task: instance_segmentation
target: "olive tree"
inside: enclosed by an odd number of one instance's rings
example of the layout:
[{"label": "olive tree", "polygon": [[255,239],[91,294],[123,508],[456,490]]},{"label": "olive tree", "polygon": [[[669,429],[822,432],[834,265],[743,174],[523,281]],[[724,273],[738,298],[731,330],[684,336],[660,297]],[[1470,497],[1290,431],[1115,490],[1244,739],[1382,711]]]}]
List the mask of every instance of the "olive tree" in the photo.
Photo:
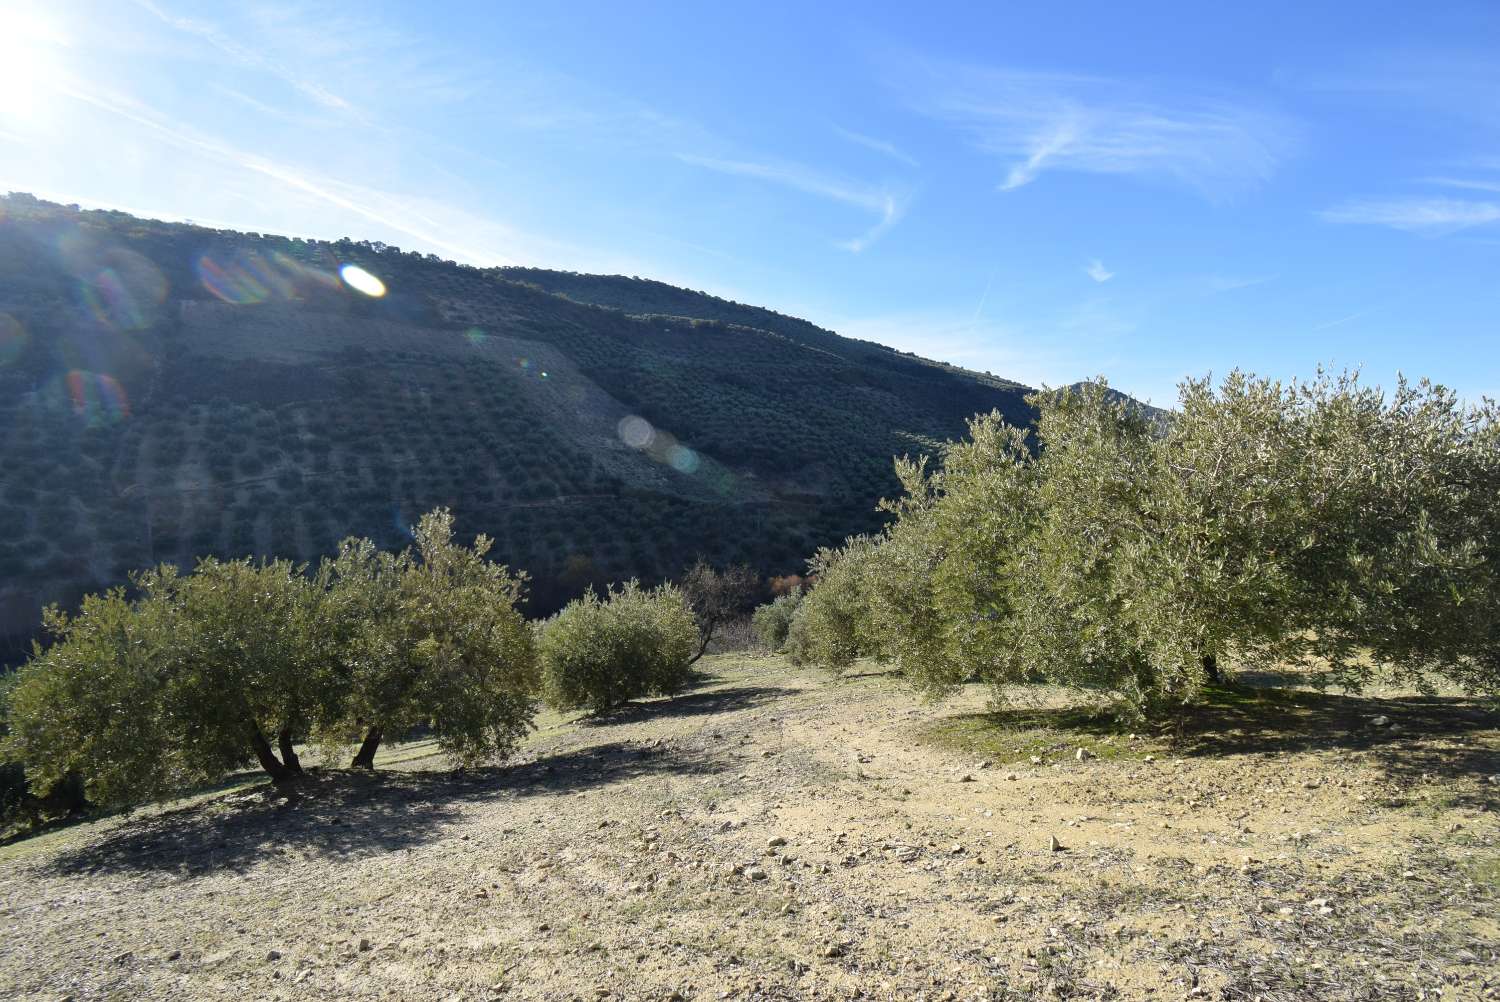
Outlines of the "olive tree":
[{"label": "olive tree", "polygon": [[76,615],[49,608],[44,620],[54,642],[37,647],[8,690],[0,758],[24,764],[33,787],[48,790],[73,774],[84,777],[90,802],[117,806],[163,797],[255,763],[277,784],[303,774],[295,744],[310,738],[333,746],[363,733],[367,765],[384,734],[403,735],[420,724],[431,729],[443,750],[464,763],[509,751],[530,725],[538,680],[531,631],[517,610],[524,579],[485,559],[490,542],[481,536],[470,549],[453,544],[451,515],[437,510],[420,520],[412,549],[382,554],[368,540],[351,540],[313,573],[287,562],[201,560],[190,575],[168,566],[134,576],[132,592],[122,588],[85,598]]},{"label": "olive tree", "polygon": [[386,736],[400,737],[420,725],[430,728],[444,752],[464,763],[507,754],[531,726],[539,677],[532,632],[518,608],[524,595],[525,577],[487,559],[493,541],[481,535],[467,548],[454,542],[452,513],[440,508],[423,516],[413,531],[413,546],[400,553],[382,553],[366,540],[346,541],[328,568],[330,621],[349,624],[338,639],[337,654],[351,694],[339,717],[346,730],[355,727],[361,743],[352,764],[357,768],[373,768],[375,753]]},{"label": "olive tree", "polygon": [[813,665],[838,673],[847,669],[860,657],[877,655],[881,635],[872,627],[869,588],[881,575],[873,565],[880,555],[880,538],[870,536],[850,537],[840,548],[821,548],[808,562],[810,576],[817,580],[795,611],[789,626],[787,646],[788,659],[795,665]]},{"label": "olive tree", "polygon": [[559,613],[539,626],[538,647],[543,676],[543,690],[548,703],[560,709],[588,708],[598,715],[627,701],[649,695],[672,695],[688,683],[700,638],[698,627],[680,591],[670,584],[647,590],[632,580],[601,597],[591,592],[565,606]]},{"label": "olive tree", "polygon": [[752,616],[752,627],[761,644],[772,651],[780,651],[785,649],[792,620],[803,599],[803,592],[800,585],[795,585],[787,592],[778,596],[772,601],[756,608]]},{"label": "olive tree", "polygon": [[85,778],[91,802],[118,805],[161,796],[188,785],[213,781],[254,761],[276,782],[285,782],[302,772],[291,741],[323,699],[310,583],[293,564],[204,559],[189,576],[166,566],[134,578],[139,597],[128,598],[124,588],[85,598],[78,613],[71,616],[54,607],[46,612],[45,627],[56,640],[21,668],[9,696],[5,757],[23,762],[38,785],[50,786],[74,771]]},{"label": "olive tree", "polygon": [[699,633],[699,645],[692,658],[693,663],[702,657],[719,629],[750,614],[765,589],[759,577],[748,565],[738,565],[719,570],[700,558],[683,576],[678,585],[687,604],[692,611]]},{"label": "olive tree", "polygon": [[1419,683],[1441,675],[1475,690],[1495,690],[1500,447],[1494,404],[1465,407],[1446,389],[1400,382],[1389,397],[1346,374],[1286,385],[1234,372],[1217,387],[1203,380],[1183,383],[1178,412],[1159,418],[1094,384],[1031,398],[1039,413],[1034,442],[993,416],[972,423],[969,440],[948,446],[941,469],[930,474],[921,463],[898,463],[905,495],[887,506],[896,520],[863,563],[870,647],[893,659],[924,692],[939,693],[970,677],[998,686],[1044,680],[1120,697],[1139,714],[1159,717],[1192,700],[1232,665],[1262,665],[1318,659],[1342,685],[1358,687],[1376,662]]}]

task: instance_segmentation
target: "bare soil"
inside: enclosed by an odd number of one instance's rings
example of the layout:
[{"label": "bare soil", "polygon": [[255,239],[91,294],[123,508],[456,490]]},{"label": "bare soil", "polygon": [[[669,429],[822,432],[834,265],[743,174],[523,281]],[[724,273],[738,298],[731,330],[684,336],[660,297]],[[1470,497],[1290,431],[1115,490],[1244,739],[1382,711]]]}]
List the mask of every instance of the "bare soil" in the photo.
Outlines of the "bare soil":
[{"label": "bare soil", "polygon": [[601,721],[549,718],[513,763],[456,774],[424,743],[390,749],[374,777],[326,770],[290,799],[252,782],[148,812],[66,829],[0,849],[0,999],[1021,999],[1500,999],[1500,766],[1500,719],[1479,703],[1446,696],[1361,698],[1296,691],[1224,690],[1171,737],[1131,733],[1050,693],[1023,709],[988,714],[980,689],[940,704],[922,704],[876,668],[836,681],[771,658],[706,658],[707,683],[680,698],[637,705]]}]

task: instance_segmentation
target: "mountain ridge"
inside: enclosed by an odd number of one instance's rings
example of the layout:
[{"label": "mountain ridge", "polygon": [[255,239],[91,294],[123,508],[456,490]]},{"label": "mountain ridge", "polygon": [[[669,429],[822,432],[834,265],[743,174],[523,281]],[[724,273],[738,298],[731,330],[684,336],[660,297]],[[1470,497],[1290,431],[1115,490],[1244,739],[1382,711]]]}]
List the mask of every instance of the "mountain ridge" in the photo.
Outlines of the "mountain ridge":
[{"label": "mountain ridge", "polygon": [[[677,574],[699,554],[719,563],[747,561],[765,574],[795,571],[814,548],[880,525],[874,502],[895,490],[891,456],[933,450],[976,412],[998,409],[1014,422],[1030,421],[1023,385],[837,335],[797,318],[648,280],[520,268],[474,268],[376,243],[308,240],[163,222],[11,195],[0,204],[0,510],[14,530],[0,546],[0,634],[29,635],[42,605],[123,582],[132,568],[208,554],[279,556],[312,561],[350,533],[398,547],[420,511],[443,504],[454,509],[461,532],[491,534],[497,558],[533,574],[533,612],[543,612],[585,587],[633,576],[650,582]],[[349,266],[379,277],[387,291],[380,299],[361,295],[339,276]]]}]

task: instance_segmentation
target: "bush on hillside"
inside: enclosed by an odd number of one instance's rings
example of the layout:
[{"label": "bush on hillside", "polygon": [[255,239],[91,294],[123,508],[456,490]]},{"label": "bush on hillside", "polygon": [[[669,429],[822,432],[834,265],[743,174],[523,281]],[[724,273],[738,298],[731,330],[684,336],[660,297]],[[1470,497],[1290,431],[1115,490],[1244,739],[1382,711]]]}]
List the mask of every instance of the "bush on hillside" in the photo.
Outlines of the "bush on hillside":
[{"label": "bush on hillside", "polygon": [[755,609],[752,618],[752,627],[760,643],[769,650],[779,652],[785,650],[793,618],[803,599],[803,594],[800,585]]},{"label": "bush on hillside", "polygon": [[809,560],[810,577],[816,577],[816,584],[805,596],[794,612],[789,626],[787,648],[788,659],[795,665],[813,665],[838,673],[844,671],[860,657],[879,656],[879,635],[873,628],[871,604],[871,584],[880,578],[874,564],[882,558],[877,537],[850,537],[839,549],[823,548]]},{"label": "bush on hillside", "polygon": [[671,695],[681,690],[691,677],[691,667],[699,642],[698,627],[679,590],[668,584],[646,591],[633,580],[601,597],[592,592],[570,603],[539,628],[538,651],[542,669],[544,695],[549,704],[560,709],[586,708],[600,714],[632,699],[650,695]]},{"label": "bush on hillside", "polygon": [[90,801],[111,808],[169,796],[189,787],[213,782],[254,762],[279,783],[302,774],[295,744],[310,738],[336,744],[363,733],[372,752],[382,734],[399,735],[420,724],[431,727],[445,751],[464,762],[509,751],[529,726],[537,680],[530,631],[517,610],[522,581],[485,559],[486,539],[465,550],[451,541],[451,515],[439,510],[421,519],[412,551],[380,555],[368,541],[350,541],[311,576],[288,562],[202,560],[189,575],[168,566],[134,576],[135,595],[119,589],[85,598],[76,616],[51,607],[44,618],[54,641],[22,665],[4,703],[8,732],[0,743],[0,759],[23,763],[34,789],[53,789],[74,773],[84,778]]},{"label": "bush on hillside", "polygon": [[1147,718],[1171,715],[1232,667],[1317,662],[1339,684],[1355,689],[1370,679],[1375,663],[1420,686],[1436,675],[1478,692],[1500,692],[1500,489],[1500,412],[1493,403],[1467,408],[1441,387],[1400,383],[1389,399],[1347,375],[1287,386],[1234,372],[1217,389],[1203,381],[1183,384],[1179,411],[1160,423],[1096,385],[1031,398],[1040,413],[1034,451],[1027,434],[993,415],[972,422],[968,441],[948,445],[941,470],[898,464],[906,495],[888,507],[896,521],[874,545],[862,589],[842,589],[865,597],[867,641],[931,694],[973,677],[996,686],[1043,681],[1108,694]]}]

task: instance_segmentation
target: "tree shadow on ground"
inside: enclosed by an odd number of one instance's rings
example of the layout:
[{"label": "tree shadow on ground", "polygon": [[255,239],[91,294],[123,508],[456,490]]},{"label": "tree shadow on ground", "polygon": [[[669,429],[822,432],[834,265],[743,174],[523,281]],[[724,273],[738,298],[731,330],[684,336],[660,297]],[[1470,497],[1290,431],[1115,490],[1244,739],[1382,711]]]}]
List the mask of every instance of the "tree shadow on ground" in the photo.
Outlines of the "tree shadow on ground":
[{"label": "tree shadow on ground", "polygon": [[244,869],[280,854],[312,862],[322,859],[381,854],[409,849],[443,837],[447,826],[462,819],[464,806],[501,799],[570,794],[648,776],[710,776],[729,767],[717,757],[674,749],[670,754],[626,742],[610,742],[508,766],[436,772],[315,770],[302,781],[282,791],[267,785],[243,793],[128,821],[99,840],[61,853],[46,865],[55,873],[75,875],[114,871],[163,872],[188,877]]},{"label": "tree shadow on ground", "polygon": [[[578,722],[584,726],[595,727],[638,722],[655,719],[674,719],[715,714],[735,710],[752,708],[780,697],[794,694],[795,690],[777,686],[763,686],[749,685],[691,691],[677,696],[629,703],[601,715],[583,717]],[[704,684],[709,686],[721,684],[718,679],[705,679]]]},{"label": "tree shadow on ground", "polygon": [[[1200,757],[1337,750],[1369,752],[1391,780],[1408,784],[1430,779],[1485,780],[1500,773],[1500,712],[1484,700],[1445,696],[1367,697],[1289,689],[1223,686],[1206,688],[1200,701],[1186,708],[1178,720],[1158,731],[1178,755]],[[1123,714],[1109,708],[1073,706],[1069,707],[1007,707],[980,714],[963,714],[944,719],[932,732],[938,740],[977,752],[1017,760],[1029,754],[1046,754],[1078,744],[1082,738],[1104,739],[1140,729]],[[1475,806],[1500,800],[1500,789],[1487,783],[1476,790],[1455,790],[1455,806]],[[1099,758],[1138,757],[1142,749],[1119,743],[1090,745]]]},{"label": "tree shadow on ground", "polygon": [[[1373,755],[1389,778],[1406,784],[1430,779],[1486,779],[1500,773],[1500,713],[1493,704],[1480,699],[1446,696],[1371,697],[1275,688],[1215,687],[1206,691],[1204,700],[1188,709],[1176,741],[1184,754],[1217,756],[1254,753],[1326,750],[1363,751]],[[1496,795],[1459,793],[1461,803],[1494,802]],[[1489,741],[1470,739],[1489,732]]]}]

